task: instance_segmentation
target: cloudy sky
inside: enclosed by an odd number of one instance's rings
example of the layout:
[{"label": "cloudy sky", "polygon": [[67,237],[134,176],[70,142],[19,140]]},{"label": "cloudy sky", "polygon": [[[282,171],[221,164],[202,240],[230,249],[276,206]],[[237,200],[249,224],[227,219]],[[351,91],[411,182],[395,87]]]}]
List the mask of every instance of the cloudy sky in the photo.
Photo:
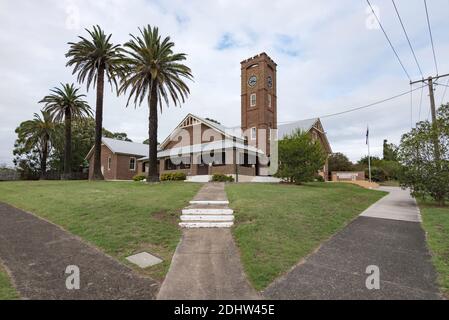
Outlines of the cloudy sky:
[{"label": "cloudy sky", "polygon": [[[410,90],[409,80],[400,66],[380,29],[376,25],[364,0],[312,1],[186,0],[172,0],[50,1],[0,0],[0,114],[0,163],[11,163],[15,135],[14,130],[20,122],[31,118],[41,107],[37,102],[59,83],[76,81],[70,69],[65,67],[67,42],[76,41],[78,35],[87,35],[83,28],[98,24],[112,35],[113,43],[125,43],[130,33],[137,34],[137,28],[149,24],[158,26],[163,35],[170,35],[176,44],[176,51],[188,53],[187,64],[192,68],[195,80],[191,85],[191,96],[181,108],[165,108],[160,118],[159,140],[163,140],[188,112],[213,118],[228,126],[238,126],[240,122],[240,61],[261,52],[267,52],[278,64],[278,121],[285,122],[325,115],[371,103]],[[381,155],[383,138],[398,143],[402,133],[410,129],[411,123],[428,118],[429,111],[428,91],[424,91],[420,109],[421,93],[420,88],[412,96],[406,95],[393,101],[360,111],[322,119],[334,152],[343,152],[355,161],[367,153],[365,142],[366,126],[370,125],[372,154]],[[423,0],[395,0],[425,76],[436,74],[432,54]],[[104,127],[112,131],[125,131],[136,143],[146,139],[148,110],[146,106],[125,108],[125,97],[118,97],[107,88],[105,92]],[[371,0],[372,4],[377,6],[381,21],[413,80],[421,77],[397,18],[391,0]],[[449,27],[449,0],[427,0],[440,75],[449,72],[449,39],[446,34]],[[437,104],[442,102],[445,87],[439,85],[435,92]],[[88,91],[88,102],[95,107],[95,91]]]}]

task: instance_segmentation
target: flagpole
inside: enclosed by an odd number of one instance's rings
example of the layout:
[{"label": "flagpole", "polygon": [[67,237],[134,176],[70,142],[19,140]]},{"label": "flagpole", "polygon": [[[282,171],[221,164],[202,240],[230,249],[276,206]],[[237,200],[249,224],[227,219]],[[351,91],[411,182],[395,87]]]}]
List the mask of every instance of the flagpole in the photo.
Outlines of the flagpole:
[{"label": "flagpole", "polygon": [[370,149],[369,134],[369,127],[366,128],[368,128],[367,131],[367,137],[368,153],[368,160],[369,178],[369,182],[372,182],[371,169],[370,153]]}]

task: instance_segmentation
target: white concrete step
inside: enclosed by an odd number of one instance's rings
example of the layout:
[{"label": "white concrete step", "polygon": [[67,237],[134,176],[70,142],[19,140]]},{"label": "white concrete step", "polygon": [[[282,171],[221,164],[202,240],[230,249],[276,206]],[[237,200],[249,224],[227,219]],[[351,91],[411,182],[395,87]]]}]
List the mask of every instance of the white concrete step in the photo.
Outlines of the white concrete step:
[{"label": "white concrete step", "polygon": [[206,183],[210,181],[212,177],[211,175],[199,175],[195,176],[187,176],[185,182],[195,182]]},{"label": "white concrete step", "polygon": [[182,215],[181,218],[182,221],[207,221],[211,222],[220,221],[233,221],[235,216],[231,215]]},{"label": "white concrete step", "polygon": [[233,214],[233,210],[228,208],[226,209],[222,208],[218,209],[208,208],[192,208],[188,209],[183,209],[182,212],[183,215],[231,215]]},{"label": "white concrete step", "polygon": [[229,201],[225,200],[193,200],[189,202],[191,203],[189,204],[193,204],[210,205],[228,205],[229,203]]},{"label": "white concrete step", "polygon": [[190,222],[183,222],[179,223],[180,226],[184,228],[229,228],[233,226],[233,222],[211,222],[197,221],[194,221]]}]

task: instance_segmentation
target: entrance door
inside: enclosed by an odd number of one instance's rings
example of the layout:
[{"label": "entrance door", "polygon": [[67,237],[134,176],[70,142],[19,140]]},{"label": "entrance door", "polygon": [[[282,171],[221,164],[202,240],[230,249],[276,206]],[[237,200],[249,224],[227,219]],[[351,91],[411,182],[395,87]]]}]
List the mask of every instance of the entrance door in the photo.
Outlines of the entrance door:
[{"label": "entrance door", "polygon": [[208,164],[206,164],[200,163],[202,164],[198,164],[197,176],[198,175],[207,175],[209,174],[208,170],[209,168]]}]

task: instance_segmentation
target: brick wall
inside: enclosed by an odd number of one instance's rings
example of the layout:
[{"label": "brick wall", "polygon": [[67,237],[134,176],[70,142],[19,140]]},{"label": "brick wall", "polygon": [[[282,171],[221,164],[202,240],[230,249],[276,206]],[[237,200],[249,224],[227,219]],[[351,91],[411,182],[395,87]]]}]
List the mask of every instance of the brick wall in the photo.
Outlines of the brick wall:
[{"label": "brick wall", "polygon": [[365,173],[362,171],[358,172],[333,172],[331,173],[332,177],[332,181],[349,181],[353,180],[358,181],[364,181],[365,179]]},{"label": "brick wall", "polygon": [[[103,175],[106,180],[131,180],[138,172],[138,167],[140,163],[136,160],[142,156],[138,156],[119,154],[115,154],[106,146],[102,144],[101,157],[101,163]],[[137,167],[134,171],[129,169],[129,162],[131,157],[135,157]],[[89,178],[93,173],[93,157],[94,159],[93,153],[89,160]],[[108,169],[108,159],[111,158],[111,165]]]}]

